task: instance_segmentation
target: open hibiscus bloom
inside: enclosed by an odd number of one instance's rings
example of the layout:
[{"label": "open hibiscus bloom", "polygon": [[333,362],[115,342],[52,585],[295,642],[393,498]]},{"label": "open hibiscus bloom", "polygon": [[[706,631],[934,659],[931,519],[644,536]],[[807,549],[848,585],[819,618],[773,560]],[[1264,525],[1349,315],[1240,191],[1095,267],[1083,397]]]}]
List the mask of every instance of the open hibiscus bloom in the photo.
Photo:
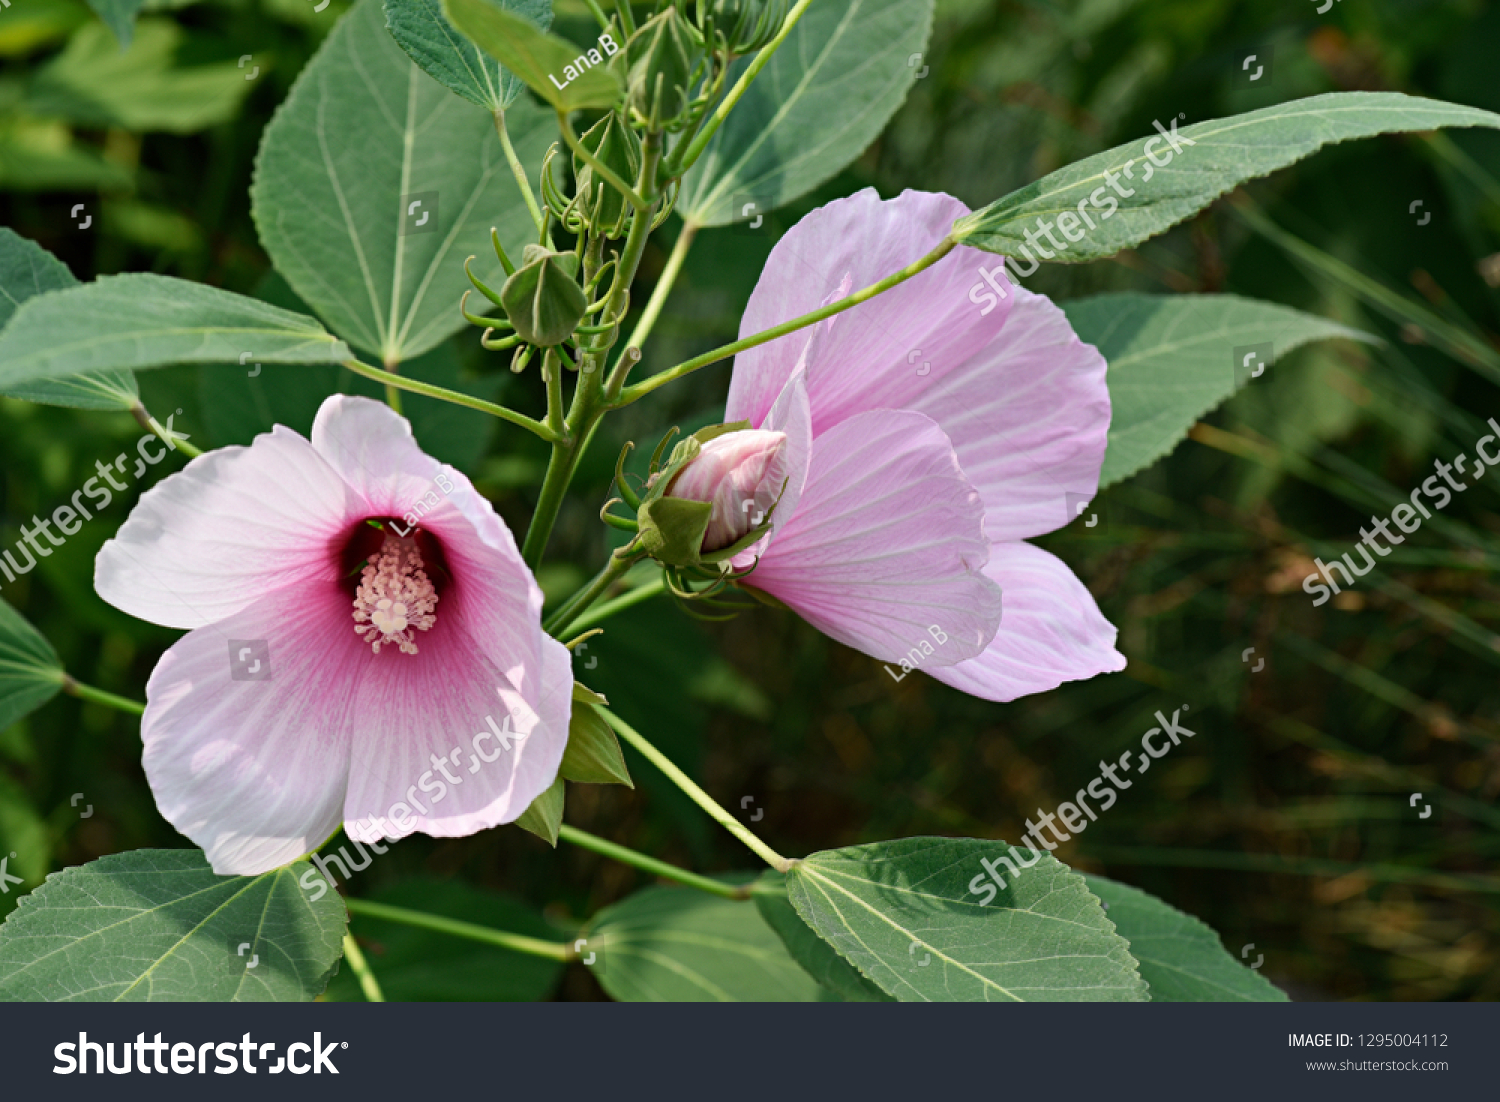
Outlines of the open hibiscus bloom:
[{"label": "open hibiscus bloom", "polygon": [[[776,597],[824,632],[885,662],[904,662],[973,695],[1004,701],[1124,667],[1115,635],[1087,590],[1060,559],[1022,541],[1061,527],[1097,490],[1110,416],[1104,359],[1075,335],[1062,312],[1045,297],[1005,283],[1005,296],[971,296],[984,268],[1002,264],[996,256],[961,247],[916,276],[875,298],[811,327],[739,354],[735,362],[726,418],[787,436],[781,451],[787,481],[765,539],[733,560],[737,568],[760,562],[744,582]],[[949,196],[910,192],[885,203],[869,190],[814,211],[777,242],[740,324],[742,337],[760,332],[845,297],[916,261],[936,247],[968,208]],[[756,500],[780,491],[779,485],[756,490]]]},{"label": "open hibiscus bloom", "polygon": [[371,842],[419,832],[452,838],[514,820],[554,781],[566,744],[573,686],[568,652],[540,630],[542,595],[505,524],[462,474],[421,452],[406,421],[377,401],[337,395],[323,402],[309,440],[281,426],[250,444],[204,454],[148,492],[97,559],[95,586],[106,601],[146,621],[191,630],[165,653],[149,679],[142,728],[145,770],[161,814],[203,849],[218,873],[256,874],[314,850],[343,824],[354,841]]}]

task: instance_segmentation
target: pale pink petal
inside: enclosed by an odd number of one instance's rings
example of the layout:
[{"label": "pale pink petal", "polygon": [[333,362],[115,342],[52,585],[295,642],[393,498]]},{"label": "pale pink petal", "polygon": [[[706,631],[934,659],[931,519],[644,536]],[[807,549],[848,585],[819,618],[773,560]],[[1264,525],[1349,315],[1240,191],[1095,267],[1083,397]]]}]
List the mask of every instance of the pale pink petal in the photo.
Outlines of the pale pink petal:
[{"label": "pale pink petal", "polygon": [[[142,728],[145,771],[162,816],[204,850],[216,873],[254,875],[293,861],[317,847],[340,826],[348,772],[353,706],[366,671],[380,659],[353,634],[349,597],[327,580],[270,591],[224,621],[189,632],[164,654],[149,679]],[[421,706],[412,700],[407,710],[414,714]]]},{"label": "pale pink petal", "polygon": [[323,402],[315,419],[311,436],[312,445],[366,503],[368,515],[401,518],[436,487],[438,477],[453,471],[419,449],[408,422],[385,403],[358,396],[334,395]]},{"label": "pale pink petal", "polygon": [[1077,515],[1077,507],[1096,495],[1111,416],[1105,360],[1094,347],[1081,342],[1062,311],[1044,296],[1014,287],[1014,305],[1002,331],[958,370],[932,379],[910,406],[931,416],[951,439],[965,473],[985,500],[985,533],[995,542],[1025,539],[1060,528]]},{"label": "pale pink petal", "polygon": [[1127,661],[1114,647],[1117,631],[1103,616],[1089,591],[1060,559],[1028,543],[994,543],[985,573],[1002,588],[1005,603],[997,634],[981,656],[946,668],[922,668],[943,683],[981,698],[1003,702],[1054,688],[1066,681],[1081,680],[1124,669]]},{"label": "pale pink petal", "polygon": [[195,628],[229,617],[275,589],[328,575],[342,537],[361,505],[337,473],[306,440],[280,425],[271,433],[260,435],[247,447],[227,447],[200,456],[144,493],[114,538],[105,543],[95,562],[95,589],[107,602],[138,618],[171,627]]},{"label": "pale pink petal", "polygon": [[[787,438],[780,458],[785,486],[771,516],[772,531],[765,538],[733,558],[730,563],[737,569],[744,569],[764,553],[779,526],[796,512],[807,478],[812,448],[811,413],[806,392],[804,371],[799,366],[788,380],[759,427],[765,430],[784,433]],[[748,419],[730,414],[726,418],[731,421]]]},{"label": "pale pink petal", "polygon": [[[871,300],[816,325],[739,354],[735,362],[728,405],[730,418],[759,424],[799,362],[805,362],[815,434],[859,412],[879,408],[910,408],[925,389],[960,367],[1002,329],[1011,299],[996,297],[988,314],[969,294],[981,282],[980,267],[994,271],[1004,263],[999,256],[961,246],[933,266]],[[926,255],[948,235],[954,221],[970,212],[950,196],[909,191],[885,203],[870,189],[815,210],[789,231],[774,247],[742,319],[740,337],[764,331],[885,279]]]},{"label": "pale pink petal", "polygon": [[419,661],[395,662],[367,681],[355,709],[355,732],[345,813],[349,837],[364,842],[403,837],[417,831],[439,837],[460,837],[516,819],[555,779],[567,742],[572,686],[569,651],[550,638],[541,642],[541,668],[530,668],[528,676],[500,667],[487,652],[487,642],[459,630],[440,634],[435,630],[422,638]]},{"label": "pale pink petal", "polygon": [[814,440],[808,477],[797,510],[776,527],[771,545],[747,583],[774,595],[828,635],[883,661],[898,661],[925,641],[946,637],[927,662],[949,665],[980,653],[992,637],[1000,615],[1000,590],[982,574],[989,547],[981,531],[982,504],[959,468],[947,438],[929,418],[909,412],[882,410],[856,415]]}]

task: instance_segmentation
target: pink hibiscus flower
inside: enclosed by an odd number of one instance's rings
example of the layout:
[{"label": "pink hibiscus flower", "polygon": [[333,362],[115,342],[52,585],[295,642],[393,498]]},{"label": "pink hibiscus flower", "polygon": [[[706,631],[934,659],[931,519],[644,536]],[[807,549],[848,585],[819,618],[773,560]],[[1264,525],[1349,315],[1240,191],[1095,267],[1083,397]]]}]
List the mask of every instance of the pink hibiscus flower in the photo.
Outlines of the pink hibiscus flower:
[{"label": "pink hibiscus flower", "polygon": [[[1063,526],[1097,490],[1111,412],[1103,357],[1079,339],[1055,304],[998,276],[1000,258],[962,246],[922,273],[875,298],[812,327],[742,353],[735,360],[726,418],[779,434],[776,488],[757,487],[756,501],[785,489],[766,539],[733,560],[738,568],[760,561],[745,583],[775,596],[825,633],[884,662],[903,662],[968,693],[1001,702],[1125,667],[1114,645],[1116,634],[1081,581],[1056,557],[1023,541]],[[870,189],[814,211],[777,242],[740,324],[742,337],[765,330],[846,296],[916,261],[939,244],[968,208],[949,196],[910,192],[885,203]],[[983,267],[999,278],[1002,298],[980,272]]]},{"label": "pink hibiscus flower", "polygon": [[418,832],[452,838],[514,820],[554,781],[566,744],[573,686],[568,651],[540,630],[542,595],[505,524],[464,475],[421,452],[406,421],[377,401],[337,395],[323,402],[309,440],[281,426],[250,444],[207,453],[147,492],[97,559],[95,585],[104,600],[141,619],[190,631],[164,654],[149,679],[142,727],[145,771],[163,816],[204,850],[216,872],[256,875],[314,851],[342,824],[355,841],[372,842]]}]

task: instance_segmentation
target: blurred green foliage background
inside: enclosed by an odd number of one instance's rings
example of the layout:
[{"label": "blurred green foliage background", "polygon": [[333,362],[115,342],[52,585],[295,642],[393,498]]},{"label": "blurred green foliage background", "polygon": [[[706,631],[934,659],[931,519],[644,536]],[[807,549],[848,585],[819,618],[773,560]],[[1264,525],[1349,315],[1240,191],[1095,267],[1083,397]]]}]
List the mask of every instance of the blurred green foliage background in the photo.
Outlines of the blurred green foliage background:
[{"label": "blurred green foliage background", "polygon": [[[1347,551],[1372,513],[1381,516],[1500,414],[1500,133],[1457,130],[1340,145],[1247,190],[1138,250],[1086,267],[1045,269],[1027,284],[1061,299],[1107,290],[1240,293],[1301,307],[1383,335],[1384,346],[1325,343],[1285,359],[1201,424],[1170,458],[1100,497],[1098,527],[1073,526],[1041,541],[1075,567],[1119,630],[1128,671],[1003,706],[974,700],[918,675],[896,684],[869,658],[836,645],[790,615],[761,610],[726,624],[699,625],[662,600],[615,619],[577,672],[728,807],[765,812],[756,828],[784,854],[927,833],[1015,839],[1038,808],[1052,808],[1153,725],[1152,712],[1189,705],[1195,737],[1057,856],[1146,889],[1213,925],[1233,954],[1252,941],[1268,976],[1300,999],[1489,999],[1500,997],[1500,634],[1500,507],[1494,479],[1473,487],[1349,592],[1316,610],[1299,587],[1312,558]],[[1150,132],[1153,119],[1193,122],[1331,90],[1394,89],[1499,110],[1500,8],[1477,0],[1349,0],[1319,16],[1317,0],[941,0],[925,75],[884,136],[848,171],[770,222],[783,230],[813,206],[861,188],[944,190],[977,207],[1077,158]],[[257,244],[246,197],[260,132],[342,4],[315,15],[312,0],[148,1],[128,52],[80,0],[15,0],[0,13],[0,203],[4,223],[56,253],[82,279],[125,270],[171,273],[292,304]],[[128,848],[187,844],[159,817],[141,771],[137,720],[62,696],[0,735],[0,839],[29,890],[49,871]],[[463,840],[407,839],[354,878],[349,890],[530,932],[575,923],[645,882],[631,869],[505,827]],[[1,595],[47,635],[77,679],[135,698],[174,633],[129,619],[93,594],[92,559],[126,514],[138,487]],[[278,420],[305,432],[324,393],[362,388],[336,369],[221,366],[141,372],[145,405],[204,447],[246,442]],[[12,546],[31,515],[50,511],[141,432],[129,418],[0,401],[0,545]],[[608,421],[560,521],[543,585],[555,600],[593,573],[610,543],[597,518],[619,444],[718,419],[729,374],[724,365],[701,373]],[[579,827],[709,873],[752,867],[752,858],[634,756],[635,789],[569,786],[567,819]],[[355,922],[376,971],[406,969],[395,996],[602,998],[584,970],[532,975],[521,957]],[[648,372],[729,340],[775,236],[704,231],[647,352]],[[428,449],[466,469],[519,531],[546,458],[538,441],[476,415],[415,400],[407,408]],[[468,330],[426,358],[425,376],[540,412],[536,373],[514,379]],[[582,41],[590,25],[583,3],[558,3],[558,30]],[[670,223],[648,251],[642,280],[655,280],[676,227]],[[1242,61],[1271,59],[1266,80],[1248,83]]]}]

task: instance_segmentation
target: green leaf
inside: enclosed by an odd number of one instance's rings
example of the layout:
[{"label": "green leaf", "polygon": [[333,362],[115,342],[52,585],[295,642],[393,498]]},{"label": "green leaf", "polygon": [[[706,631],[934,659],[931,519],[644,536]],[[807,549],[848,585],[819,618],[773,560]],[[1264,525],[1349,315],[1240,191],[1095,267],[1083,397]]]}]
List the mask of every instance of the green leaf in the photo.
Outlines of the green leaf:
[{"label": "green leaf", "polygon": [[7,891],[0,894],[0,917],[10,910],[26,896],[17,894],[25,891],[28,884],[41,884],[51,866],[52,848],[51,832],[24,788],[0,771],[0,857],[9,860],[5,870],[11,875],[22,877],[22,885],[7,880]]},{"label": "green leaf", "polygon": [[[1240,184],[1290,165],[1329,144],[1386,133],[1429,130],[1450,126],[1500,126],[1500,114],[1396,93],[1342,92],[1303,98],[1237,116],[1192,124],[1177,130],[1178,151],[1154,130],[1149,136],[1073,163],[955,222],[953,237],[959,243],[1014,257],[1031,253],[1025,234],[1046,242],[1040,219],[1052,217],[1082,208],[1096,228],[1069,224],[1076,241],[1060,230],[1042,248],[1053,256],[1033,255],[1034,261],[1079,262],[1111,256],[1162,232],[1189,217]],[[1175,118],[1157,122],[1170,133]],[[1159,160],[1148,159],[1147,144]],[[1106,172],[1117,178],[1114,191]]]},{"label": "green leaf", "polygon": [[893,998],[866,978],[800,918],[787,897],[783,875],[768,870],[757,883],[753,899],[763,919],[776,932],[795,961],[822,986],[844,1001],[873,1002],[891,1002]]},{"label": "green leaf", "polygon": [[351,357],[347,347],[310,318],[204,284],[152,274],[125,274],[34,297],[21,305],[0,335],[0,387],[114,369],[157,367],[174,363],[241,362],[241,354],[271,362],[305,363],[336,362]]},{"label": "green leaf", "polygon": [[0,185],[9,190],[119,191],[133,187],[133,171],[105,159],[93,147],[76,139],[69,128],[61,122],[0,114]]},{"label": "green leaf", "polygon": [[[371,970],[389,1001],[525,1002],[546,1000],[559,982],[564,966],[558,962],[362,914],[352,917],[350,930],[359,940]],[[538,912],[514,897],[471,886],[460,881],[419,878],[386,888],[369,897],[379,902],[555,942],[559,935]],[[343,968],[329,985],[325,998],[329,1001],[366,1001],[353,971]]]},{"label": "green leaf", "polygon": [[564,809],[565,795],[565,780],[560,774],[550,787],[534,800],[522,815],[515,820],[515,824],[542,839],[555,848],[557,844]]},{"label": "green leaf", "polygon": [[601,60],[584,68],[570,81],[564,69],[588,51],[563,38],[549,34],[523,15],[504,9],[492,0],[443,0],[443,10],[450,23],[558,110],[613,107],[625,92],[622,80],[601,47],[594,47]]},{"label": "green leaf", "polygon": [[[749,901],[734,901],[684,888],[654,886],[641,890],[599,913],[590,924],[580,952],[597,954],[591,970],[610,997],[625,1002],[831,1001],[831,997],[791,958],[781,941]],[[724,880],[741,884],[750,877],[740,876]]]},{"label": "green leaf", "polygon": [[[0,731],[6,728],[48,701],[62,688],[63,670],[59,658],[47,640],[5,601],[0,600]],[[11,551],[11,559],[25,559]]]},{"label": "green leaf", "polygon": [[[0,226],[0,330],[4,327],[22,302],[45,292],[76,286],[78,282],[63,263],[36,243],[18,235],[8,228]],[[127,370],[24,384],[7,391],[8,396],[39,403],[91,409],[128,410],[139,402],[139,394],[133,374]]]},{"label": "green leaf", "polygon": [[633,787],[619,744],[613,730],[591,704],[575,700],[572,707],[568,741],[559,772],[560,777],[573,782],[602,784],[615,783]]},{"label": "green leaf", "polygon": [[[491,111],[504,110],[522,93],[524,83],[497,63],[486,57],[443,17],[440,0],[384,0],[386,23],[391,36],[426,73],[455,93]],[[550,0],[497,0],[504,8],[527,20],[543,31],[550,27],[553,15]]]},{"label": "green leaf", "polygon": [[1007,881],[986,907],[973,886],[987,881],[981,858],[996,859],[1011,852],[1001,842],[928,837],[904,839],[817,853],[795,864],[786,875],[788,897],[802,919],[862,973],[899,1001],[1144,1001],[1148,994],[1124,939],[1115,932],[1082,878],[1047,853]]},{"label": "green leaf", "polygon": [[1194,423],[1244,385],[1264,360],[1258,351],[1248,366],[1240,362],[1258,346],[1271,345],[1275,353],[1264,369],[1273,371],[1275,359],[1311,341],[1339,337],[1376,344],[1376,337],[1288,307],[1230,295],[1159,296],[1135,294],[1107,294],[1064,303],[1065,313],[1082,340],[1097,347],[1107,362],[1112,417],[1100,488],[1119,482],[1169,453],[1185,436]]},{"label": "green leaf", "polygon": [[27,93],[25,107],[33,115],[59,117],[80,125],[97,127],[118,126],[137,131],[193,132],[233,118],[251,87],[244,69],[229,61],[186,68],[175,66],[174,56],[186,37],[180,26],[168,20],[143,20],[131,46],[122,53],[105,27],[95,24],[80,28],[60,54],[40,71]]},{"label": "green leaf", "polygon": [[[882,131],[915,82],[919,69],[907,61],[925,50],[933,19],[933,0],[850,0],[841,4],[812,4],[684,178],[678,208],[687,220],[712,227],[746,219],[745,204],[755,204],[750,214],[770,211],[814,189],[859,157]],[[735,63],[726,81],[730,86],[753,60],[749,56]]]},{"label": "green leaf", "polygon": [[323,991],[341,959],[346,913],[340,896],[328,891],[315,904],[297,883],[300,877],[318,872],[305,860],[255,877],[215,875],[199,850],[139,850],[110,856],[54,874],[22,902],[0,928],[0,1001],[309,1001]]},{"label": "green leaf", "polygon": [[[536,231],[507,163],[490,114],[451,94],[414,65],[385,30],[380,0],[361,0],[327,37],[264,132],[251,191],[252,211],[263,243],[277,269],[332,330],[388,365],[412,359],[466,326],[457,305],[470,284],[462,266],[474,254],[473,272],[493,287],[506,278],[489,239],[490,226],[497,226],[503,243],[517,254]],[[550,116],[523,99],[508,112],[508,129],[522,162],[533,178],[548,144]]]},{"label": "green leaf", "polygon": [[117,39],[122,49],[130,45],[136,19],[146,0],[87,0],[89,6],[107,25]]},{"label": "green leaf", "polygon": [[1150,989],[1151,1000],[1163,1002],[1234,1001],[1271,1002],[1288,1001],[1287,996],[1256,971],[1246,966],[1226,951],[1217,934],[1204,923],[1135,888],[1099,876],[1084,875],[1088,888],[1107,905],[1107,914],[1121,936],[1125,937]]}]

